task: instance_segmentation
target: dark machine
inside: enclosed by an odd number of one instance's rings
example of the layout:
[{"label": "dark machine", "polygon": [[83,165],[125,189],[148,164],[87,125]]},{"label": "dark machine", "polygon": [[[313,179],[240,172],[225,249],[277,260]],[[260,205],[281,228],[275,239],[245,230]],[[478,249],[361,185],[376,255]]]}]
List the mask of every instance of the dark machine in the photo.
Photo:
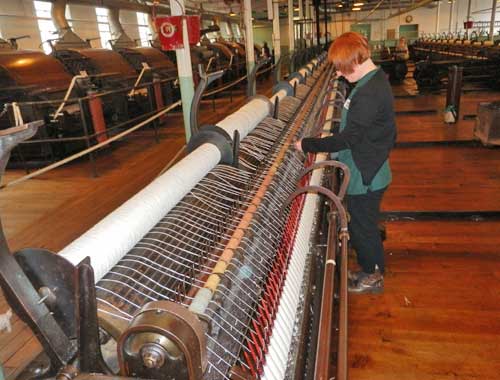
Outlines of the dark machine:
[{"label": "dark machine", "polygon": [[[320,155],[306,157],[289,147],[297,136],[330,132],[339,115],[345,96],[323,54],[291,77],[290,82],[279,82],[271,99],[259,95],[215,126],[204,126],[194,133],[185,158],[57,255],[42,249],[26,249],[11,255],[4,237],[0,232],[0,283],[11,306],[31,327],[42,344],[48,363],[44,369],[35,366],[25,372],[63,379],[95,379],[104,380],[133,378],[191,380],[347,378],[347,217],[341,203],[350,176],[346,169]],[[15,143],[30,137],[41,126],[33,124],[10,130],[0,139],[2,169]],[[338,320],[339,334],[334,336],[335,326],[332,322]],[[338,170],[344,173],[342,181],[338,181]]]},{"label": "dark machine", "polygon": [[408,49],[405,44],[402,46],[398,46],[390,48],[385,46],[379,46],[373,50],[373,59],[376,64],[381,66],[381,67],[388,76],[391,82],[398,83],[404,80],[408,71],[407,62],[409,58]]},{"label": "dark machine", "polygon": [[[24,122],[28,122],[43,119],[47,126],[38,132],[34,139],[45,140],[55,140],[62,138],[79,136],[81,132],[80,113],[78,106],[72,105],[63,108],[61,117],[54,119],[52,117],[60,104],[57,100],[63,99],[72,81],[72,77],[58,60],[39,51],[21,50],[0,50],[0,107],[3,111],[0,118],[0,128],[4,129],[15,124],[15,111],[14,106],[18,108]],[[20,146],[12,152],[11,163],[19,162],[30,163],[37,165],[65,155],[82,144],[54,144],[50,143],[40,144],[27,144]],[[85,85],[85,80],[81,79],[70,95],[74,96],[81,95],[81,86]]]},{"label": "dark machine", "polygon": [[411,48],[412,58],[416,63],[414,74],[414,78],[419,88],[440,88],[446,85],[449,67],[456,65],[463,68],[463,82],[495,88],[500,88],[500,49],[498,45],[489,41],[482,41],[471,39],[461,39],[450,35],[435,39],[423,38],[416,41]]}]

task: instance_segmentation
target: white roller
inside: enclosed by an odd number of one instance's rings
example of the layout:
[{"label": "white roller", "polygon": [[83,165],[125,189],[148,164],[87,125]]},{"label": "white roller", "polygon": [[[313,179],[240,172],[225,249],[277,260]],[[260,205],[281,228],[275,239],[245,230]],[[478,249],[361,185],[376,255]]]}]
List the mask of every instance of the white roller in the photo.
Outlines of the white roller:
[{"label": "white roller", "polygon": [[269,113],[269,103],[262,99],[255,98],[246,104],[234,113],[228,116],[216,125],[227,131],[232,138],[235,130],[239,131],[241,140],[242,139],[249,134]]},{"label": "white roller", "polygon": [[89,255],[95,274],[96,281],[100,280],[127,252],[131,250],[140,239],[145,235],[212,169],[219,163],[221,157],[218,148],[212,144],[204,144],[198,148],[114,211],[108,215],[97,224],[58,253],[75,265]]},{"label": "white roller", "polygon": [[[219,163],[221,157],[220,152],[215,145],[207,143],[202,145],[191,153],[114,211],[107,216],[77,239],[58,253],[75,265],[79,263],[87,256],[91,258],[91,263],[95,273],[95,280],[98,281],[128,252],[211,170]],[[217,125],[225,130],[232,137],[235,130],[239,131],[241,140],[247,136],[269,113],[269,103],[262,99],[255,98],[238,110],[221,121]],[[284,98],[287,94],[283,89],[273,96],[272,101],[275,97]]]},{"label": "white roller", "polygon": [[[315,216],[321,200],[317,194],[307,194],[298,227],[288,270],[274,323],[262,376],[262,380],[281,380],[285,379],[289,349],[292,338],[297,312],[301,297],[301,292],[307,256],[311,254],[310,244]],[[323,172],[323,168],[313,172],[309,185],[320,185]],[[325,154],[318,154],[315,162],[319,162],[327,158]]]},{"label": "white roller", "polygon": [[306,78],[308,74],[309,76],[310,71],[305,67],[302,68],[298,71],[300,75],[301,74],[304,78]]},{"label": "white roller", "polygon": [[[286,90],[281,90],[276,93],[270,98],[271,102],[275,102],[276,97],[278,97],[280,101],[285,97],[287,96]],[[292,87],[294,87],[296,83],[297,85],[301,83],[300,82],[299,78],[294,78],[288,81]],[[306,68],[302,68],[298,73],[304,78],[306,78],[306,76],[309,72]],[[311,62],[316,62],[318,65],[318,60],[315,59]]]}]

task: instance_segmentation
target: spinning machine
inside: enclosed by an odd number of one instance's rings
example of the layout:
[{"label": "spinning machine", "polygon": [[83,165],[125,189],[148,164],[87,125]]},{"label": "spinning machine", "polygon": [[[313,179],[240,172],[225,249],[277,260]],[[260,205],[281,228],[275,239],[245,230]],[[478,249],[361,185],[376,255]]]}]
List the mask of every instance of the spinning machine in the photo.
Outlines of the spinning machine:
[{"label": "spinning machine", "polygon": [[[0,130],[8,128],[15,123],[15,113],[13,108],[6,105],[21,104],[20,111],[25,122],[45,119],[47,123],[45,128],[39,130],[36,136],[37,139],[56,139],[76,136],[81,134],[80,113],[78,107],[72,106],[65,108],[63,117],[58,120],[51,120],[50,115],[54,113],[59,104],[58,100],[63,99],[72,81],[72,77],[58,60],[51,56],[47,56],[43,52],[28,50],[1,50],[0,57]],[[22,153],[19,149],[15,150],[12,158],[15,162],[20,159],[31,161],[45,161],[65,154],[68,147],[48,144],[32,144],[23,146]]]},{"label": "spinning machine", "polygon": [[490,41],[477,41],[466,39],[461,39],[450,37],[438,39],[422,38],[416,41],[411,47],[412,58],[416,63],[414,74],[414,78],[420,88],[433,87],[437,87],[441,86],[448,76],[448,69],[453,65],[463,67],[463,79],[467,82],[481,83],[494,88],[500,87],[500,47]]},{"label": "spinning machine", "polygon": [[[4,237],[0,233],[0,282],[10,304],[35,332],[50,362],[45,374],[60,379],[273,379],[346,379],[347,220],[341,201],[350,175],[344,167],[340,185],[337,162],[325,161],[326,155],[305,155],[292,149],[294,139],[304,135],[328,134],[335,123],[345,95],[323,53],[284,82],[277,83],[273,97],[256,96],[241,108],[215,125],[201,127],[188,144],[190,154],[56,255],[43,249],[26,249],[11,255]],[[34,123],[10,131],[0,139],[4,168],[10,150],[20,141],[29,137],[39,127]],[[338,350],[334,345],[332,320],[339,320]],[[332,364],[336,355],[338,366]]]}]

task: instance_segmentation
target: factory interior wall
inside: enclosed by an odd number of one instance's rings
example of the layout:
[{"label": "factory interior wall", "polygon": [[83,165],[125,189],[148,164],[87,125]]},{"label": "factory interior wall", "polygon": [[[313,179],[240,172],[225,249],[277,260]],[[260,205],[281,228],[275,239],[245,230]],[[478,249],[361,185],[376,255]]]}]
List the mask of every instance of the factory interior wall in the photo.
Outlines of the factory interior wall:
[{"label": "factory interior wall", "polygon": [[[409,24],[418,24],[419,28],[419,33],[435,33],[436,25],[437,4],[433,4],[432,8],[426,7],[422,7],[408,13],[385,20],[392,13],[396,13],[397,9],[392,11],[388,10],[376,11],[368,17],[368,12],[357,12],[345,13],[342,23],[340,14],[333,15],[334,20],[328,24],[328,32],[334,37],[350,30],[351,24],[358,23],[371,23],[371,39],[376,41],[386,39],[386,31],[389,29],[395,29],[397,39],[399,36],[399,26],[407,24],[405,21],[407,15],[411,15],[413,19]],[[472,0],[471,7],[471,19],[474,21],[490,21],[492,0]],[[452,15],[452,32],[463,31],[463,22],[466,20],[468,0],[456,0],[454,11]],[[441,1],[439,24],[439,33],[449,31],[449,24],[451,4],[446,1]],[[496,19],[500,21],[500,7],[498,7]],[[321,23],[321,30],[324,34],[324,25]],[[494,33],[498,34],[498,27]]]},{"label": "factory interior wall", "polygon": [[35,49],[40,50],[41,41],[38,28],[37,21],[34,14],[34,8],[33,1],[27,0],[18,1],[16,0],[2,0],[0,3],[0,34],[5,38],[14,37],[24,35],[30,35],[32,38],[23,39],[18,41],[20,49]]},{"label": "factory interior wall", "polygon": [[[399,38],[399,25],[406,25],[405,18],[409,14],[413,17],[411,24],[418,24],[419,33],[434,33],[435,29],[437,5],[430,8],[426,7],[418,8],[410,13],[387,19],[391,10],[376,11],[367,18],[367,12],[357,12],[345,13],[343,17],[339,14],[333,15],[333,21],[328,24],[328,32],[334,37],[351,29],[351,25],[357,22],[371,24],[371,39],[375,41],[386,40],[388,29],[395,29],[395,38]],[[29,34],[32,38],[19,40],[20,49],[40,49],[41,41],[32,0],[1,0],[0,5],[0,35],[5,38]],[[83,39],[94,39],[90,44],[94,47],[101,47],[95,11],[92,6],[69,4],[69,20],[72,24],[75,32]],[[471,13],[472,21],[489,21],[491,16],[491,0],[472,0]],[[120,19],[125,31],[133,39],[139,39],[139,34],[136,12],[124,10],[120,12]],[[461,31],[467,14],[467,0],[456,0],[455,7],[452,17],[452,31]],[[257,44],[262,44],[266,40],[271,48],[272,44],[272,23],[259,21],[254,28],[254,39]],[[451,3],[442,0],[440,13],[439,32],[448,32]],[[281,18],[280,23],[281,43],[283,53],[288,50],[289,41],[287,19]],[[324,33],[324,23],[321,23],[321,32]],[[496,18],[500,20],[500,6]]]},{"label": "factory interior wall", "polygon": [[[30,49],[41,50],[41,42],[34,6],[32,0],[0,0],[0,36],[4,38],[14,37],[29,34],[30,38],[19,40],[18,43],[20,49]],[[94,7],[85,5],[69,4],[68,19],[72,24],[74,32],[83,39],[92,39],[91,44],[93,48],[101,48],[101,42],[99,36],[97,20]],[[120,13],[120,20],[125,31],[131,39],[139,39],[139,34],[137,16],[135,11],[122,10]],[[272,21],[266,23],[260,22],[254,26],[254,39],[257,44],[262,44],[266,40],[271,48],[272,46]],[[288,50],[288,27],[286,19],[280,19],[281,24],[280,27],[282,51],[285,52]]]},{"label": "factory interior wall", "polygon": [[[20,49],[30,49],[41,50],[41,42],[34,6],[32,0],[0,0],[0,34],[3,38],[7,38],[30,34],[30,38],[19,40],[18,43]],[[73,29],[77,35],[84,39],[95,39],[91,41],[92,47],[97,48],[101,47],[95,9],[93,6],[69,4],[69,16],[68,21],[72,23]],[[124,10],[120,12],[120,20],[126,33],[133,39],[139,39],[139,34],[137,16],[135,11]]]}]

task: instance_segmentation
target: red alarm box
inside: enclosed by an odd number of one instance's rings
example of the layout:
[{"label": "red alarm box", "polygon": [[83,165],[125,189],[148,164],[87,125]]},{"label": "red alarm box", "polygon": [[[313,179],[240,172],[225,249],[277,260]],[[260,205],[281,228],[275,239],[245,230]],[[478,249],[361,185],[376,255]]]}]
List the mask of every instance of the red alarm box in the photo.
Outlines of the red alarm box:
[{"label": "red alarm box", "polygon": [[200,38],[200,16],[166,16],[164,17],[157,17],[155,21],[163,51],[164,50],[175,50],[184,48],[183,40],[182,23],[184,17],[186,20],[190,45],[194,45],[198,43]]}]

